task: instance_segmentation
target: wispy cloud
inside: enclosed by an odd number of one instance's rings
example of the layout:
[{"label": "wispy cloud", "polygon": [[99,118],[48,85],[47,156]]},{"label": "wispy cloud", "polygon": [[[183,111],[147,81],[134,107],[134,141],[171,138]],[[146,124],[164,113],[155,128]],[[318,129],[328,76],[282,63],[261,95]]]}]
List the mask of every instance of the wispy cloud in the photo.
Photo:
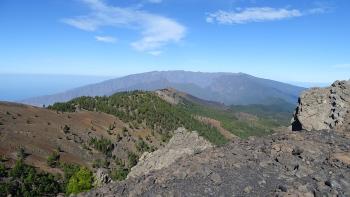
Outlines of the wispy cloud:
[{"label": "wispy cloud", "polygon": [[109,43],[113,43],[117,42],[117,39],[115,37],[107,36],[95,36],[95,38],[97,41]]},{"label": "wispy cloud", "polygon": [[254,22],[274,21],[297,17],[299,17],[310,14],[318,14],[326,11],[322,8],[315,8],[303,11],[296,9],[279,8],[263,7],[249,7],[251,8],[237,9],[234,11],[225,11],[219,10],[213,13],[209,13],[206,18],[206,21],[209,23],[230,24],[244,24]]},{"label": "wispy cloud", "polygon": [[148,12],[139,8],[121,7],[107,5],[107,4],[100,0],[81,0],[91,8],[91,12],[87,15],[64,19],[62,21],[67,24],[86,31],[95,31],[103,27],[107,26],[119,28],[127,28],[139,31],[142,37],[138,40],[131,43],[131,46],[137,50],[146,52],[159,50],[162,47],[170,43],[175,43],[180,41],[185,37],[186,29],[183,25],[170,18]]}]

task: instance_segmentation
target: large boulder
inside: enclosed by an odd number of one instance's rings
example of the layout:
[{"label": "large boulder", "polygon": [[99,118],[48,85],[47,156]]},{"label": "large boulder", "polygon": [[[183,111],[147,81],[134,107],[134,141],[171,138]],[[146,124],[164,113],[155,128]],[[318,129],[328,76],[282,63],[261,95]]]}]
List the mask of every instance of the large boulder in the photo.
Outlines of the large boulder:
[{"label": "large boulder", "polygon": [[212,145],[202,137],[198,135],[198,133],[194,131],[190,132],[183,128],[179,128],[175,131],[173,136],[165,147],[157,150],[157,151],[151,153],[145,152],[140,158],[137,165],[133,167],[128,175],[128,178],[135,177],[146,174],[152,171],[161,169],[169,166],[174,163],[178,159],[187,155],[192,155],[200,152],[208,148],[212,147]]},{"label": "large boulder", "polygon": [[317,130],[334,129],[340,131],[349,131],[350,127],[350,80],[348,81],[337,81],[332,84],[331,87],[325,88],[314,88],[304,91],[300,96],[299,100],[299,104],[296,109],[294,116],[292,120],[292,130],[296,131],[299,130],[306,130],[308,131]]}]

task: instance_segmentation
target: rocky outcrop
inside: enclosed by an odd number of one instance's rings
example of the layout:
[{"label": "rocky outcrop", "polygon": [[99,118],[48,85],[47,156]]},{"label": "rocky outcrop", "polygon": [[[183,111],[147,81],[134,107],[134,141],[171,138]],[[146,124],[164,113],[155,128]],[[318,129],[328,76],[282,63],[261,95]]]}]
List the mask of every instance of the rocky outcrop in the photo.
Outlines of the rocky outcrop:
[{"label": "rocky outcrop", "polygon": [[224,146],[205,150],[195,155],[182,157],[167,167],[143,176],[132,177],[122,182],[109,184],[105,186],[81,195],[82,196],[206,196],[332,196],[350,196],[350,133],[329,131],[324,130],[311,132],[286,132],[262,138],[251,138],[247,140],[236,139],[231,143]]},{"label": "rocky outcrop", "polygon": [[147,174],[152,171],[159,170],[163,168],[167,167],[174,163],[178,159],[187,155],[191,155],[196,154],[208,148],[213,147],[210,143],[200,136],[194,131],[190,132],[183,128],[179,128],[175,131],[173,136],[165,147],[151,153],[145,152],[140,158],[137,165],[132,168],[130,173],[128,174],[128,178]]},{"label": "rocky outcrop", "polygon": [[292,130],[305,130],[309,131],[314,130],[330,129],[334,129],[340,131],[350,131],[350,81],[336,81],[330,87],[326,88],[313,88],[306,91],[302,93],[299,99],[299,104],[296,109],[292,123]]},{"label": "rocky outcrop", "polygon": [[94,185],[99,186],[99,187],[109,183],[113,182],[111,178],[109,177],[108,170],[103,168],[98,168],[96,172],[94,178],[95,176],[95,180]]}]

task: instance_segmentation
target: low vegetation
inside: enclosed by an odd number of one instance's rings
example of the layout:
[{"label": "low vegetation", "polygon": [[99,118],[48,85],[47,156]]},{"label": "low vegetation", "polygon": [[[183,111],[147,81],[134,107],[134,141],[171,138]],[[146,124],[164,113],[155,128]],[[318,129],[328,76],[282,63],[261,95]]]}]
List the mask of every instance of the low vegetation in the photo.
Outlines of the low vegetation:
[{"label": "low vegetation", "polygon": [[111,140],[101,137],[100,139],[96,138],[91,138],[89,144],[91,146],[97,150],[103,153],[108,157],[110,157],[112,156],[112,152],[114,148],[114,146],[111,141]]},{"label": "low vegetation", "polygon": [[63,185],[60,183],[59,178],[51,174],[46,173],[42,172],[38,172],[34,167],[24,164],[23,160],[18,160],[15,165],[12,169],[6,169],[5,165],[1,163],[0,166],[0,178],[5,178],[0,180],[0,196],[9,196],[7,195],[16,196],[54,196],[59,193],[64,191]]},{"label": "low vegetation", "polygon": [[66,193],[69,194],[76,194],[85,191],[87,191],[93,188],[93,176],[92,172],[88,169],[84,167],[81,167],[78,171],[71,176],[67,185]]},{"label": "low vegetation", "polygon": [[26,197],[45,196],[55,196],[59,193],[74,194],[89,190],[93,187],[93,180],[94,178],[92,172],[86,168],[75,164],[59,163],[56,152],[49,156],[55,163],[55,167],[60,168],[64,174],[63,178],[60,174],[55,175],[40,171],[32,166],[25,164],[24,159],[17,160],[15,164],[12,168],[6,167],[4,159],[0,158],[0,197],[5,196],[22,196]]},{"label": "low vegetation", "polygon": [[47,161],[48,166],[52,167],[53,168],[58,166],[59,164],[59,162],[60,156],[58,151],[54,151],[51,155],[48,156]]},{"label": "low vegetation", "polygon": [[125,166],[117,166],[116,169],[115,168],[112,172],[111,177],[114,181],[120,181],[125,180],[129,172],[129,169],[124,167]]},{"label": "low vegetation", "polygon": [[128,155],[128,159],[129,169],[130,169],[136,165],[138,161],[138,157],[135,153],[131,152],[129,152]]}]

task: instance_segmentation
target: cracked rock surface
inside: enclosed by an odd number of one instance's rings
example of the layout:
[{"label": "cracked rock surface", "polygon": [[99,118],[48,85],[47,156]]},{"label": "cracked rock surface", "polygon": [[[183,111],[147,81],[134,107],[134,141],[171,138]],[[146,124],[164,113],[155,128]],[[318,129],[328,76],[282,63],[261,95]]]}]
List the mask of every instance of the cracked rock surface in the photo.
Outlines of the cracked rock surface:
[{"label": "cracked rock surface", "polygon": [[143,175],[148,173],[151,171],[158,170],[167,167],[173,163],[178,159],[186,155],[192,155],[199,152],[212,147],[212,145],[202,137],[198,135],[196,131],[190,132],[183,128],[178,128],[174,133],[173,137],[170,140],[166,146],[158,150],[151,153],[145,152],[140,158],[137,165],[132,168],[130,173],[128,174],[128,178]]},{"label": "cracked rock surface", "polygon": [[79,194],[83,196],[350,196],[350,132],[337,132],[329,130],[318,131],[287,132],[261,138],[250,138],[246,140],[236,139],[232,142],[224,146],[205,150],[197,154],[180,158],[166,168],[150,172],[146,175],[132,177],[124,181],[110,184],[87,193]]},{"label": "cracked rock surface", "polygon": [[336,81],[330,87],[326,88],[314,88],[307,90],[300,95],[298,108],[297,106],[294,117],[292,121],[292,130],[300,130],[304,129],[309,131],[313,130],[332,129],[344,131],[350,131],[350,81]]}]

